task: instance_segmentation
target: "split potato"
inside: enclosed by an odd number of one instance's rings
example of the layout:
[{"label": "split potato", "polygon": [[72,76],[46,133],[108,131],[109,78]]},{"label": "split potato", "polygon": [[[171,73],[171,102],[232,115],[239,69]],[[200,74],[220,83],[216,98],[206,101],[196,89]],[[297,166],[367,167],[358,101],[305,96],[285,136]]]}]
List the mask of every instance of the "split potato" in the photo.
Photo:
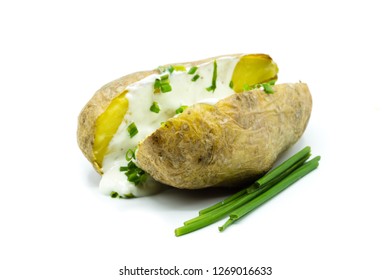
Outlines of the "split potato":
[{"label": "split potato", "polygon": [[191,189],[215,186],[239,186],[269,170],[279,154],[297,141],[304,131],[310,116],[311,108],[311,97],[307,86],[302,83],[295,84],[275,85],[272,94],[267,93],[269,86],[277,80],[278,67],[270,56],[263,54],[237,54],[216,57],[194,62],[169,64],[150,71],[137,72],[123,77],[104,86],[96,92],[80,113],[78,125],[78,143],[85,156],[102,176],[100,187],[103,193],[125,197],[148,195],[158,191],[163,183],[174,187]]}]

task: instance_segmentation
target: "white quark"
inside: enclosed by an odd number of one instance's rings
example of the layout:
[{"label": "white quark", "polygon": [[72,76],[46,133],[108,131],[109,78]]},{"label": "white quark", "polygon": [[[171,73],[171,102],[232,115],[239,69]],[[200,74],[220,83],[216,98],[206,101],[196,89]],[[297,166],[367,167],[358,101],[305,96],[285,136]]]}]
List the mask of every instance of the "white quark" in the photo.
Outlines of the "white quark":
[{"label": "white quark", "polygon": [[[163,93],[154,93],[154,84],[156,79],[170,72],[165,72],[161,75],[155,74],[149,76],[131,85],[127,88],[128,92],[126,96],[129,102],[129,108],[123,120],[116,133],[113,137],[108,147],[108,152],[104,158],[103,163],[103,175],[99,186],[101,191],[105,194],[109,195],[114,192],[121,196],[131,195],[138,196],[144,196],[153,194],[161,190],[164,187],[150,177],[143,183],[136,186],[127,180],[127,176],[123,172],[119,170],[121,166],[126,166],[127,162],[125,156],[127,150],[130,149],[134,150],[140,142],[161,126],[161,123],[166,121],[176,115],[176,110],[182,106],[189,106],[199,103],[204,103],[214,105],[220,100],[234,93],[234,91],[229,87],[234,69],[239,58],[227,57],[217,59],[217,71],[216,88],[214,92],[206,90],[212,83],[214,65],[213,61],[198,66],[196,73],[191,75],[187,73],[189,68],[185,71],[174,71],[169,74],[169,83],[172,89],[171,91]],[[134,137],[130,138],[127,128],[131,123],[135,123],[138,132]],[[157,103],[160,109],[158,113],[152,112],[150,108],[154,101]],[[196,75],[200,76],[195,82],[191,79]]]}]

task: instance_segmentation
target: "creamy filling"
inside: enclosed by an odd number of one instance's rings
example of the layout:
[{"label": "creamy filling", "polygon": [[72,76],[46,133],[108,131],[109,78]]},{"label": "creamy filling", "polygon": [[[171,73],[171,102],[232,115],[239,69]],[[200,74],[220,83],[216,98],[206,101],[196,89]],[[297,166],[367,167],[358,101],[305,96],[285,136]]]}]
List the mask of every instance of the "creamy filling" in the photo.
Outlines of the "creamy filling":
[{"label": "creamy filling", "polygon": [[[234,93],[233,89],[229,85],[231,81],[233,72],[239,58],[227,57],[216,59],[217,68],[216,85],[214,92],[206,89],[212,85],[214,67],[215,66],[213,61],[200,65],[194,74],[189,74],[190,67],[183,71],[174,70],[171,74],[167,71],[161,74],[153,74],[127,87],[128,93],[125,95],[129,102],[129,108],[123,120],[116,133],[113,137],[108,147],[108,151],[103,160],[103,175],[99,187],[102,193],[109,195],[116,194],[121,197],[136,196],[134,197],[150,195],[162,190],[165,187],[149,176],[145,182],[137,185],[128,181],[124,172],[120,171],[120,167],[128,165],[125,155],[129,148],[134,150],[140,142],[160,127],[162,123],[177,115],[176,110],[183,106],[189,106],[199,103],[204,103],[213,105],[222,99]],[[155,93],[154,87],[155,81],[165,74],[169,74],[169,83],[172,91]],[[130,137],[127,128],[132,122],[136,125],[138,132],[135,136]],[[158,113],[151,111],[151,107],[154,102],[157,104],[160,110]],[[196,75],[200,76],[194,82],[193,80]]]}]

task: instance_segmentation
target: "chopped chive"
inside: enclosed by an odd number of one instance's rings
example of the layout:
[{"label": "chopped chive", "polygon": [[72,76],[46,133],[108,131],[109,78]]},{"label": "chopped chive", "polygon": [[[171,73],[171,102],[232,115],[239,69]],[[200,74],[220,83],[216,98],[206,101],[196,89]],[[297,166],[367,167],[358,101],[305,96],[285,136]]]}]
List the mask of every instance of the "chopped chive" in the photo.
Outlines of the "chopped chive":
[{"label": "chopped chive", "polygon": [[274,93],[274,91],[272,87],[269,83],[263,83],[262,85],[265,93],[271,94],[269,93]]},{"label": "chopped chive", "polygon": [[158,79],[156,79],[154,85],[154,89],[159,89],[161,86],[161,81]]},{"label": "chopped chive", "polygon": [[115,198],[118,197],[119,194],[116,192],[112,191],[110,194],[111,198]]},{"label": "chopped chive", "polygon": [[181,113],[187,108],[189,107],[185,105],[183,105],[181,106],[177,109],[176,108],[176,112],[175,110],[176,114],[180,114]]},{"label": "chopped chive", "polygon": [[154,85],[154,93],[160,93],[161,83],[162,82],[158,79],[156,79]]},{"label": "chopped chive", "polygon": [[194,77],[190,80],[194,82],[198,80],[200,76],[197,74],[194,76],[192,76]]},{"label": "chopped chive", "polygon": [[170,84],[162,84],[161,87],[161,92],[165,93],[168,92],[172,91],[172,88]]},{"label": "chopped chive", "polygon": [[126,166],[121,166],[120,169],[121,172],[124,172],[129,170],[130,169]]},{"label": "chopped chive", "polygon": [[173,67],[175,71],[181,71],[185,72],[186,71],[186,67],[183,65],[174,65]]},{"label": "chopped chive", "polygon": [[232,90],[234,85],[233,83],[233,80],[231,80],[229,84],[229,86]]},{"label": "chopped chive", "polygon": [[154,101],[151,106],[150,108],[150,112],[151,111],[155,113],[159,113],[160,112],[160,108],[157,102],[155,101]]},{"label": "chopped chive", "polygon": [[135,158],[135,151],[131,150],[133,149],[128,149],[125,156],[127,161],[131,161],[130,160]]},{"label": "chopped chive", "polygon": [[236,209],[230,213],[229,218],[223,226],[219,227],[219,230],[222,231],[226,229],[230,225],[269,200],[303,177],[318,167],[320,157],[318,156],[305,163],[293,172],[293,173],[277,183],[271,188],[257,197],[252,200],[248,203]]},{"label": "chopped chive", "polygon": [[127,194],[124,194],[122,198],[131,199],[129,198],[134,198],[135,196],[131,193]]},{"label": "chopped chive", "polygon": [[138,133],[138,130],[135,123],[133,121],[127,128],[127,130],[131,139],[132,138]]},{"label": "chopped chive", "polygon": [[156,79],[154,85],[154,93],[159,93],[164,92],[162,93],[170,92],[172,89],[169,79],[169,73],[165,74]]},{"label": "chopped chive", "polygon": [[169,74],[165,74],[161,76],[160,77],[161,82],[166,81],[169,79]]},{"label": "chopped chive", "polygon": [[185,72],[187,70],[185,66],[183,65],[170,65],[167,69],[170,74],[171,74],[175,71],[181,71]]},{"label": "chopped chive", "polygon": [[172,74],[175,69],[174,68],[171,64],[167,69],[169,73],[171,73]]},{"label": "chopped chive", "polygon": [[197,72],[198,67],[194,66],[193,67],[192,66],[188,72],[188,74],[192,75],[195,74],[196,70]]},{"label": "chopped chive", "polygon": [[214,60],[213,69],[212,83],[210,87],[206,88],[207,91],[211,91],[214,92],[216,88],[217,72],[217,64],[216,60]]}]

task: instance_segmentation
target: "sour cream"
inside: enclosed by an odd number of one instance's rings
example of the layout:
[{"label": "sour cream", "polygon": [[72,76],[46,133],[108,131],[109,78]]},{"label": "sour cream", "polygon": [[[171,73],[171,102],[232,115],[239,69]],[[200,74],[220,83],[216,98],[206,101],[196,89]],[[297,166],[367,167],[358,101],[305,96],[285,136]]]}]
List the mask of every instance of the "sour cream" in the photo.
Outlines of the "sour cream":
[{"label": "sour cream", "polygon": [[[199,103],[204,103],[214,105],[220,100],[234,93],[233,89],[229,87],[234,69],[239,59],[232,57],[217,58],[217,72],[216,87],[213,93],[205,88],[211,87],[214,67],[213,61],[199,65],[195,74],[188,74],[189,68],[184,71],[174,71],[169,74],[169,80],[172,90],[164,93],[154,93],[154,82],[169,71],[162,74],[153,74],[127,87],[127,92],[126,97],[129,102],[128,110],[116,133],[113,137],[108,147],[108,151],[103,160],[103,175],[99,187],[102,193],[109,195],[116,192],[119,196],[127,196],[132,195],[136,197],[150,195],[160,191],[164,186],[150,177],[143,183],[136,186],[136,185],[128,181],[124,172],[120,171],[120,167],[127,165],[125,154],[128,149],[134,150],[140,141],[144,139],[161,126],[160,124],[177,115],[176,110],[182,106],[189,106]],[[137,127],[138,132],[134,137],[130,138],[127,128],[133,121]],[[158,113],[152,112],[150,109],[154,101],[157,103],[160,109]],[[195,81],[191,81],[196,74],[200,77]]]}]

